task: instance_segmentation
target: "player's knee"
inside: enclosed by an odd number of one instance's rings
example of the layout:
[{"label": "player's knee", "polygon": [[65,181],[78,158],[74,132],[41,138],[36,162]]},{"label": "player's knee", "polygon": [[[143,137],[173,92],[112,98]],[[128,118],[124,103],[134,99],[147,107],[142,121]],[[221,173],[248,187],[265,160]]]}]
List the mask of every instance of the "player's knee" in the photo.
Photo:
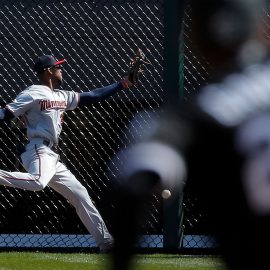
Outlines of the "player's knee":
[{"label": "player's knee", "polygon": [[71,194],[70,194],[69,198],[68,198],[71,203],[72,204],[77,208],[79,206],[85,203],[85,202],[89,203],[93,203],[92,202],[89,195],[87,190],[84,186],[80,184],[81,185],[75,186],[77,187],[73,189]]},{"label": "player's knee", "polygon": [[37,180],[35,182],[35,191],[40,191],[44,190],[47,185],[47,184],[44,183]]}]

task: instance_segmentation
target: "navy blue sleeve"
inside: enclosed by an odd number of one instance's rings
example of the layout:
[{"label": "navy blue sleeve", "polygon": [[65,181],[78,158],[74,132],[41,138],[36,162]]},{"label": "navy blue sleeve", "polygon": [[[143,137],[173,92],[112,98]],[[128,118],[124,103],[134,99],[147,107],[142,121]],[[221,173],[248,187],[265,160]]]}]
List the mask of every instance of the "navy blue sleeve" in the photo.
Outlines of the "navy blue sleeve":
[{"label": "navy blue sleeve", "polygon": [[15,118],[14,114],[9,110],[5,108],[1,108],[0,111],[0,124],[4,122],[10,123],[9,122],[14,118]]},{"label": "navy blue sleeve", "polygon": [[124,89],[121,82],[118,82],[102,88],[97,88],[93,90],[88,92],[84,92],[79,94],[79,100],[78,107],[86,106],[95,102],[98,102],[103,100],[117,92]]}]

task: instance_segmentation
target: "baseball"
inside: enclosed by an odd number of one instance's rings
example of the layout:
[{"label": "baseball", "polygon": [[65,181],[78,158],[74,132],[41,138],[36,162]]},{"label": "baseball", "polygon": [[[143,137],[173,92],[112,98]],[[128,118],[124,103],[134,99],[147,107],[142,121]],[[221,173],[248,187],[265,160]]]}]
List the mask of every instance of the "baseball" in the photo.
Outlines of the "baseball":
[{"label": "baseball", "polygon": [[167,199],[171,197],[171,193],[170,190],[165,189],[165,190],[162,191],[161,195],[163,199]]}]

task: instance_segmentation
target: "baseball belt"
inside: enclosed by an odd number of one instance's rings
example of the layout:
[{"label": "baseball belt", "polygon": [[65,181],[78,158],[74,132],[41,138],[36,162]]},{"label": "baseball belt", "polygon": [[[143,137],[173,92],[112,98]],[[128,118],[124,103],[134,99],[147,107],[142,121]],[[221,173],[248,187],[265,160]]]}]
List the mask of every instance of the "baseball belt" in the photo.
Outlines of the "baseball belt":
[{"label": "baseball belt", "polygon": [[[58,144],[54,144],[54,145],[50,147],[51,150],[56,153],[59,154],[59,148]],[[49,147],[50,145],[50,141],[46,139],[44,139],[43,142],[43,144]]]}]

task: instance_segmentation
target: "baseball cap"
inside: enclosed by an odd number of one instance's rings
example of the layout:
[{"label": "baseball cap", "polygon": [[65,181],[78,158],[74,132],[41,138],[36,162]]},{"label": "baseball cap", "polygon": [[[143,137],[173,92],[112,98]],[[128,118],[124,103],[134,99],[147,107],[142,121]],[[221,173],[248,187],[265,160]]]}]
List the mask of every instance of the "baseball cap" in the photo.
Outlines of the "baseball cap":
[{"label": "baseball cap", "polygon": [[67,61],[65,59],[59,60],[57,60],[54,56],[50,55],[42,55],[44,56],[39,56],[36,60],[34,64],[34,71],[37,73],[39,73],[45,70],[45,69],[59,65]]}]

